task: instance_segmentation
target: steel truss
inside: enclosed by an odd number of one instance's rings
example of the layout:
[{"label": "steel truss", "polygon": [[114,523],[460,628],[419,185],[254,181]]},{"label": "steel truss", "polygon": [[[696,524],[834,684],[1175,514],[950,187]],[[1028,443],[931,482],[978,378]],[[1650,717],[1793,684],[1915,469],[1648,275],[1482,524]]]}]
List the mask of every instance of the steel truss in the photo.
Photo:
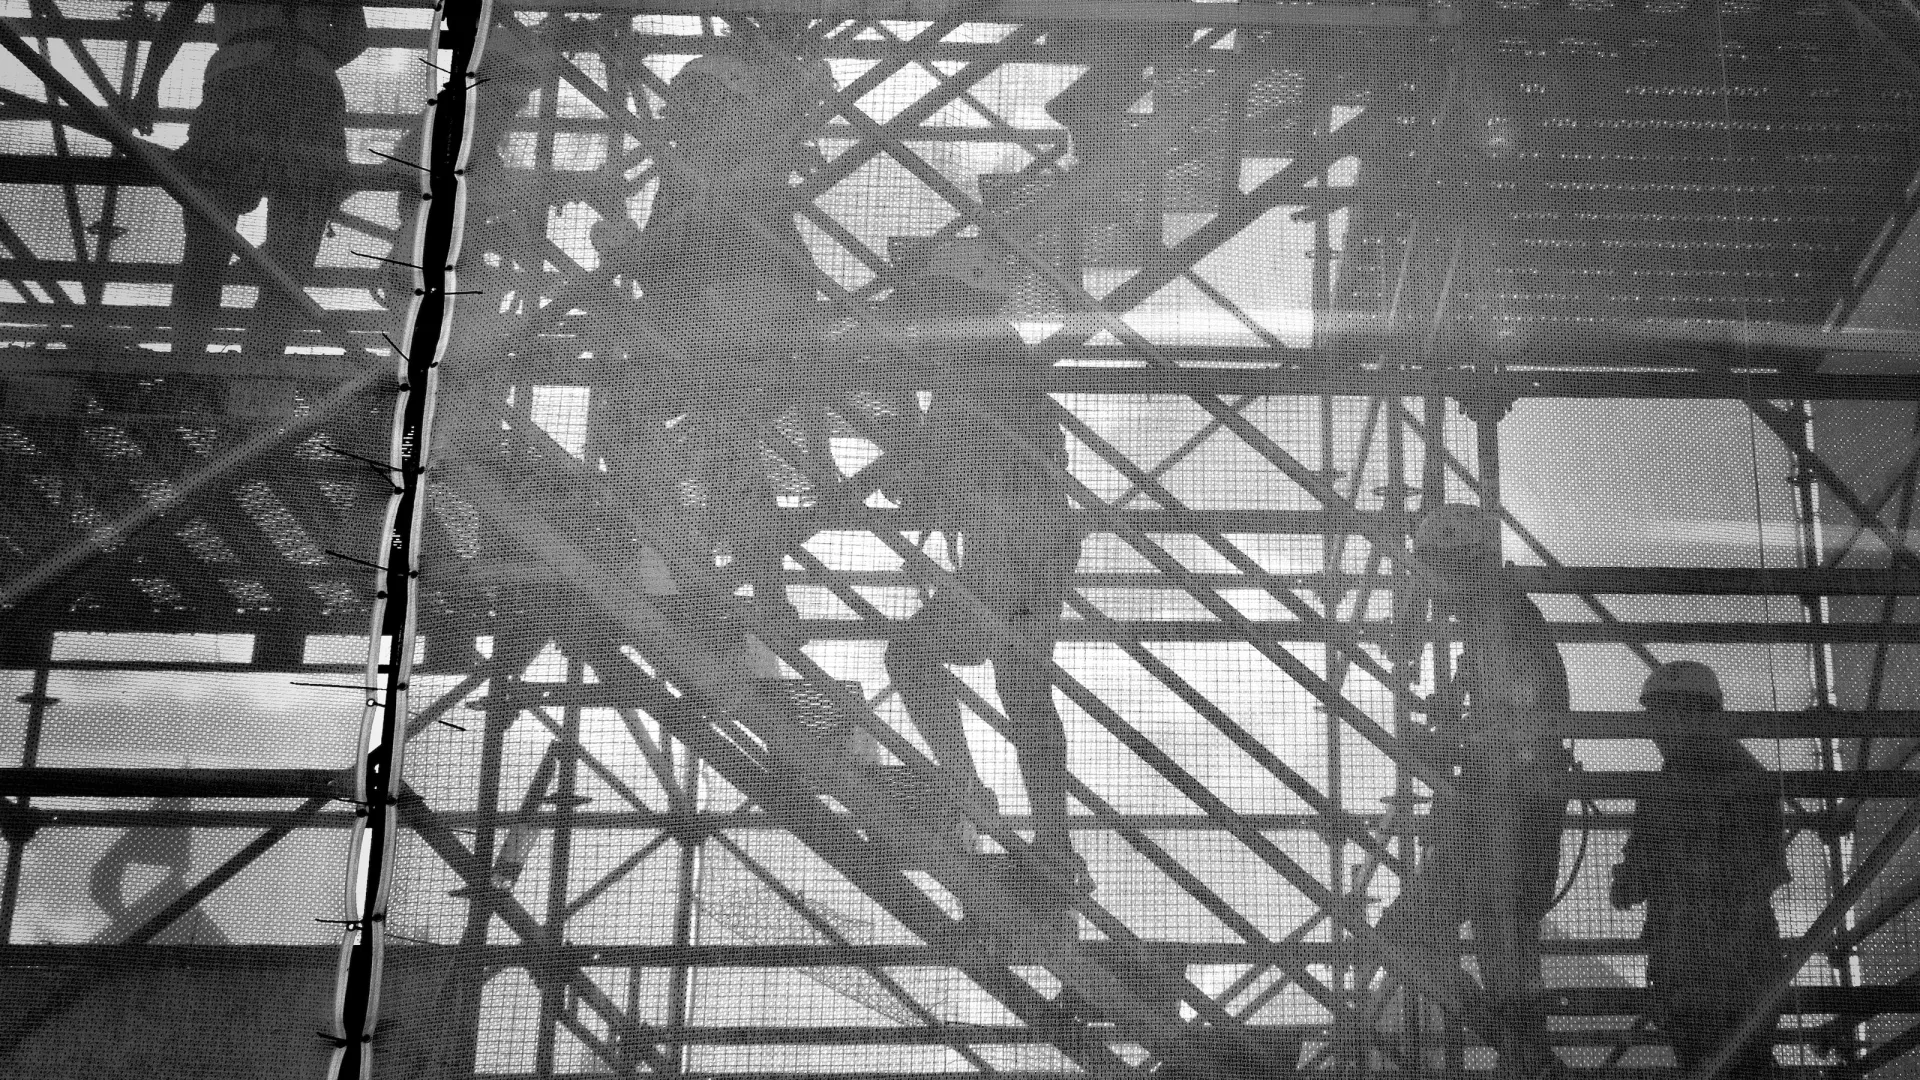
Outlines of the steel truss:
[{"label": "steel truss", "polygon": [[[404,728],[409,741],[456,726],[477,748],[472,792],[408,786],[399,795],[405,843],[439,861],[393,914],[463,966],[439,992],[465,1047],[440,1063],[445,1075],[721,1073],[700,1063],[710,1046],[937,1045],[983,1074],[1129,1076],[1145,1059],[1196,1072],[1347,1055],[1326,1033],[1356,1007],[1355,962],[1384,951],[1395,974],[1440,1002],[1377,1047],[1390,1067],[1459,1062],[1491,1020],[1373,932],[1368,901],[1410,862],[1423,819],[1389,810],[1446,780],[1425,775],[1402,741],[1449,643],[1407,600],[1404,538],[1416,512],[1462,496],[1500,508],[1501,422],[1514,402],[1532,398],[1736,399],[1792,464],[1806,544],[1794,568],[1569,567],[1510,514],[1533,566],[1514,571],[1532,592],[1572,597],[1587,614],[1553,623],[1560,642],[1620,645],[1646,658],[1667,644],[1792,643],[1807,648],[1814,707],[1730,716],[1750,736],[1820,740],[1820,768],[1779,771],[1792,828],[1820,838],[1827,861],[1823,905],[1794,950],[1834,962],[1831,985],[1780,987],[1799,1024],[1773,1036],[1785,1046],[1844,1050],[1839,1071],[1860,1076],[1920,1043],[1913,1030],[1850,1043],[1870,1017],[1920,1011],[1911,980],[1855,986],[1851,958],[1912,904],[1913,888],[1865,897],[1915,827],[1914,773],[1866,753],[1845,769],[1839,741],[1905,736],[1914,721],[1883,694],[1889,653],[1916,640],[1894,612],[1920,585],[1920,557],[1909,540],[1913,461],[1880,490],[1861,490],[1811,439],[1822,401],[1916,399],[1911,375],[1837,376],[1815,370],[1842,322],[1764,342],[1710,328],[1685,335],[1607,328],[1555,350],[1488,332],[1518,288],[1475,247],[1517,242],[1484,162],[1461,161],[1460,141],[1515,60],[1498,43],[1525,21],[1508,13],[1442,26],[1407,9],[1316,7],[1269,20],[1322,45],[1392,42],[1396,55],[1355,78],[1227,40],[1267,15],[1175,5],[1195,31],[1176,61],[1212,65],[1243,95],[1262,62],[1307,68],[1284,166],[1241,190],[1241,156],[1214,163],[1230,179],[1179,207],[1207,219],[1097,293],[1020,223],[1081,216],[1062,130],[1018,126],[988,107],[979,88],[1009,64],[1085,63],[1047,32],[1070,6],[1093,21],[1134,15],[1116,5],[992,6],[1003,33],[986,42],[955,35],[970,9],[904,25],[851,15],[826,41],[829,54],[873,64],[839,91],[822,138],[847,144],[793,189],[793,209],[874,277],[862,285],[821,273],[820,290],[849,322],[868,320],[885,287],[886,254],[819,202],[864,166],[886,162],[942,202],[945,234],[994,235],[1065,314],[1039,345],[1077,463],[1067,476],[1085,534],[1131,553],[1136,569],[1081,571],[1063,640],[1112,646],[1195,727],[1213,732],[1301,809],[1285,815],[1238,810],[1141,716],[1054,664],[1059,693],[1191,810],[1145,814],[1115,806],[1095,776],[1073,778],[1076,835],[1112,839],[1158,873],[1165,895],[1218,922],[1228,941],[1145,934],[1097,893],[1078,912],[1096,934],[1074,942],[1021,926],[1008,883],[963,860],[899,856],[941,842],[901,801],[867,796],[830,746],[794,748],[791,704],[756,695],[730,659],[703,647],[602,553],[608,481],[550,436],[522,398],[493,416],[509,453],[452,462],[436,482],[476,514],[479,557],[430,538],[422,586],[423,674],[444,681]],[[143,40],[139,21],[73,17],[47,4],[0,29],[9,51],[50,86],[46,101],[7,92],[0,117],[51,122],[56,154],[5,158],[9,183],[58,185],[73,257],[38,255],[0,211],[2,316],[26,347],[6,350],[10,480],[35,475],[29,458],[86,425],[109,425],[154,465],[95,500],[111,527],[80,543],[51,543],[44,518],[75,513],[62,500],[8,511],[3,526],[27,557],[0,587],[13,619],[37,632],[5,637],[7,667],[33,672],[20,767],[0,770],[9,855],[0,923],[11,926],[26,847],[51,828],[141,825],[245,828],[258,837],[118,946],[6,946],[10,965],[56,964],[80,993],[91,969],[164,954],[151,938],[296,829],[346,827],[351,776],[319,770],[125,770],[41,768],[33,732],[60,709],[48,679],[90,664],[52,658],[53,634],[79,630],[253,632],[270,620],[247,671],[293,670],[304,634],[363,632],[365,601],[340,600],[324,543],[386,495],[389,473],[354,462],[381,436],[384,312],[321,311],[286,271],[239,244],[263,279],[305,301],[311,340],[335,353],[249,361],[248,379],[288,385],[307,406],[295,422],[238,408],[230,375],[203,358],[128,352],[169,322],[164,307],[103,305],[109,284],[171,281],[172,266],[116,257],[114,199],[153,184],[193,208],[198,193],[122,121],[134,54],[115,80],[87,43]],[[908,765],[926,764],[873,700],[851,692],[815,658],[822,643],[888,641],[900,615],[881,593],[955,582],[921,547],[926,522],[867,505],[879,477],[794,447],[810,501],[778,512],[789,582],[834,600],[792,627],[756,626],[840,726],[864,731]],[[675,163],[645,97],[668,89],[637,57],[714,50],[713,27],[676,35],[593,17],[495,28],[546,59],[536,133],[555,202],[622,203]],[[1311,226],[1313,339],[1291,344],[1208,282],[1202,263],[1280,210]],[[594,387],[601,365],[546,353],[604,331],[617,282],[548,240],[540,297],[506,339],[533,379]],[[1327,757],[1306,770],[1166,655],[1170,644],[1242,644],[1266,679],[1312,698]],[[791,972],[887,1021],[826,1029],[702,1023],[692,1005],[697,980],[735,966]],[[1911,210],[1911,160],[1897,160],[1866,230],[1833,228],[1836,273],[1768,310],[1851,310]],[[696,373],[664,388],[679,394],[801,389],[833,405],[858,390],[925,388],[938,371],[823,358],[779,382]],[[651,873],[672,882],[670,929],[659,943],[582,940],[582,910]],[[1254,510],[1201,506],[1169,478],[1225,443],[1298,505]],[[1191,287],[1256,346],[1169,347],[1126,320],[1172,285]],[[1805,617],[1792,622],[1631,621],[1612,613],[1617,596],[1790,597]],[[538,999],[530,1069],[498,1071],[482,1059],[481,1019],[502,972],[523,973]],[[1556,1003],[1562,1047],[1618,1050],[1639,1036],[1616,1023],[1646,1007],[1635,988],[1581,985]],[[749,840],[791,836],[903,937],[875,945]],[[986,139],[1021,150],[1030,161],[995,190],[1037,190],[1037,204],[999,205],[950,178],[924,146]],[[1190,405],[1190,428],[1172,449],[1138,451],[1089,420],[1087,403],[1140,403],[1171,395]],[[1313,912],[1284,926],[1180,848],[1191,833],[1218,837],[1263,890],[1301,897]],[[302,798],[289,811],[40,809],[31,798]],[[555,166],[557,132],[631,139],[612,194]],[[996,1023],[963,1025],[912,971],[954,972],[1000,1005]],[[1825,656],[1837,644],[1875,650],[1861,707],[1840,709]],[[156,374],[225,379],[228,392],[184,399],[120,392],[115,379]],[[898,559],[899,570],[838,565],[811,542],[844,533],[868,538]],[[1392,766],[1386,808],[1344,790],[1343,753]],[[1539,14],[1535,34],[1642,31],[1623,15]],[[1639,714],[1582,712],[1571,719],[1579,739],[1644,737]],[[1308,400],[1311,437],[1278,435],[1256,418],[1262,405]],[[1631,799],[1645,773],[1581,773],[1572,796]],[[1549,956],[1634,956],[1637,941],[1595,934],[1549,945]],[[925,89],[880,121],[864,95],[910,70]],[[1314,544],[1316,570],[1272,571],[1261,538]],[[1840,0],[1868,48],[1898,48],[1905,30]],[[182,416],[220,428],[226,449],[212,463],[183,449]],[[1109,596],[1177,595],[1180,614],[1119,618]],[[705,885],[706,862],[726,858],[756,883],[730,899]],[[44,60],[54,39],[72,51],[103,109]],[[334,266],[303,277],[307,285],[371,288],[377,270]],[[1899,800],[1863,851],[1850,834],[1868,800]],[[611,710],[630,741],[616,760],[583,732]],[[596,835],[650,836],[610,867],[589,861]],[[227,562],[254,570],[268,598],[236,610]],[[1822,597],[1878,599],[1876,620],[1833,620]],[[1048,996],[1049,978],[1103,1007],[1093,1023]],[[1619,830],[1625,804],[1612,801],[1568,829]],[[1023,817],[973,822],[1017,853]],[[994,1053],[1000,1046],[1052,1046],[1052,1069]],[[532,583],[567,603],[512,607],[512,589]],[[64,394],[57,405],[21,406],[26,378]],[[389,169],[364,166],[363,190],[404,189]],[[1693,41],[1705,20],[1683,13],[1658,31]],[[76,156],[74,133],[107,139],[111,156]],[[555,678],[528,672],[549,644],[565,659]],[[964,690],[970,711],[1004,729],[996,703]],[[201,522],[232,555],[213,560],[188,522]],[[529,769],[515,740],[537,729],[546,741]],[[983,127],[935,123],[956,105],[979,113]],[[1530,193],[1513,221],[1553,210],[1552,196]],[[342,223],[380,240],[402,230],[354,217]],[[680,524],[643,516],[621,524],[669,536]],[[158,476],[178,492],[156,503],[138,485]],[[376,45],[412,47],[418,35],[375,31]],[[563,87],[592,115],[555,114]],[[659,1001],[641,999],[642,972],[661,976]],[[1209,964],[1234,971],[1218,986],[1197,976]],[[1870,540],[1885,565],[1848,558]],[[343,493],[319,506],[297,484]]]}]

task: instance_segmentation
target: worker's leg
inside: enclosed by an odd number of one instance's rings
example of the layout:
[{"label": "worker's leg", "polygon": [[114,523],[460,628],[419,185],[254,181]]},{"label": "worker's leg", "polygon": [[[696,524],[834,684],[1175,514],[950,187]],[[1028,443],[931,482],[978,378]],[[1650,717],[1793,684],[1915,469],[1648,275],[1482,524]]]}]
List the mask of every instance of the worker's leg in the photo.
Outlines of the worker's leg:
[{"label": "worker's leg", "polygon": [[1544,792],[1555,780],[1539,769],[1510,762],[1489,762],[1489,785],[1500,795],[1486,802],[1483,831],[1499,840],[1487,843],[1485,871],[1479,877],[1490,886],[1479,894],[1473,926],[1483,982],[1505,1029],[1500,1049],[1503,1069],[1516,1076],[1536,1077],[1556,1064],[1548,1035],[1540,950],[1541,924],[1556,890],[1564,802]]},{"label": "worker's leg", "polygon": [[208,198],[219,212],[220,224],[208,221],[191,207],[183,204],[184,248],[172,295],[175,354],[191,357],[203,356],[220,316],[223,283],[234,251],[220,225],[232,227],[240,216],[258,206],[268,184],[259,153],[255,152],[250,89],[241,79],[217,79],[205,85],[201,103],[189,121],[187,138],[174,160],[198,192]]},{"label": "worker's leg", "polygon": [[987,658],[986,640],[976,623],[947,598],[937,595],[903,626],[886,648],[883,661],[915,727],[924,738],[940,770],[957,791],[970,791],[979,783],[949,671],[943,666],[949,663],[979,663]]},{"label": "worker's leg", "polygon": [[[1461,998],[1478,992],[1460,966],[1458,929],[1466,915],[1461,899],[1464,886],[1454,872],[1458,864],[1456,824],[1444,801],[1431,817],[1427,859],[1419,872],[1402,882],[1400,895],[1383,911],[1375,929],[1398,956],[1388,975],[1413,992],[1436,987]],[[1372,985],[1377,974],[1388,962],[1386,956],[1363,954],[1354,971],[1355,1012],[1337,1014],[1333,1028],[1338,1055],[1348,1063],[1371,1067],[1380,1017],[1375,1010]]]},{"label": "worker's leg", "polygon": [[[203,219],[191,209],[184,209],[184,249],[172,296],[173,318],[175,322],[174,352],[187,357],[203,356],[219,321],[225,272],[233,251],[220,227]],[[203,188],[216,201],[232,205],[239,201],[217,188]],[[223,216],[224,223],[230,227],[249,206],[242,205]],[[254,195],[251,202],[257,204],[260,196]]]},{"label": "worker's leg", "polygon": [[[1052,655],[1062,612],[1079,556],[1078,536],[1042,518],[1009,529],[969,552],[969,580],[997,579],[1010,638],[995,646],[996,688],[1007,715],[1035,825],[1034,845],[1037,853],[1069,884],[1078,889],[1082,863],[1073,851],[1067,826],[1067,744],[1062,720],[1053,700]],[[1065,507],[1035,507],[1032,514],[1061,514]],[[978,563],[987,558],[999,565],[982,569]]]},{"label": "worker's leg", "polygon": [[[1458,929],[1465,920],[1460,884],[1442,861],[1452,853],[1436,853],[1421,873],[1403,883],[1400,895],[1383,912],[1375,929],[1419,966],[1418,970],[1392,972],[1405,984],[1468,989],[1468,984],[1458,959]],[[1385,961],[1377,958],[1356,968],[1355,988],[1367,989]]]},{"label": "worker's leg", "polygon": [[[1654,985],[1658,1025],[1671,1044],[1677,1062],[1684,1074],[1691,1074],[1723,1051],[1729,1039],[1740,1029],[1755,998],[1764,991],[1759,981],[1727,977],[1731,966],[1742,964],[1757,951],[1753,942],[1736,937],[1720,941],[1674,941],[1664,944],[1664,962],[1654,965],[1667,976],[1663,984]],[[1771,1020],[1737,1049],[1717,1075],[1725,1080],[1766,1080],[1773,1071],[1772,1037],[1775,1025]],[[1676,979],[1670,974],[1676,971],[1699,973],[1703,978]]]},{"label": "worker's leg", "polygon": [[1034,845],[1038,854],[1070,877],[1078,871],[1067,828],[1067,746],[1063,723],[1052,699],[1052,683],[1047,658],[1017,650],[1001,650],[994,660],[996,688],[1012,728],[1009,734],[1016,750],[1034,822]]},{"label": "worker's leg", "polygon": [[[268,197],[267,229],[262,253],[302,288],[311,277],[324,234],[343,194],[331,177],[323,173],[307,177],[290,174]],[[307,322],[297,299],[275,283],[263,279],[250,325],[246,353],[257,359],[271,360],[283,354],[295,331]]]}]

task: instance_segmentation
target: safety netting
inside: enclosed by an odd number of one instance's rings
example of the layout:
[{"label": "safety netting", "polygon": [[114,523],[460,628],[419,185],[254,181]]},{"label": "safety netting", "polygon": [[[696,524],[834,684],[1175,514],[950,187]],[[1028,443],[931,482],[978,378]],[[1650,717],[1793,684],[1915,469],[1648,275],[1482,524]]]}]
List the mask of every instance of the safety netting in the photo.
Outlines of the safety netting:
[{"label": "safety netting", "polygon": [[1908,1075],[1916,1027],[1916,555],[1915,257],[1904,235],[1920,189],[1920,11],[1902,0],[1505,0],[1465,3],[867,0],[197,4],[0,0],[0,1002],[0,1075],[28,1077],[588,1077],[1263,1076],[1303,1072],[1563,1077]]}]

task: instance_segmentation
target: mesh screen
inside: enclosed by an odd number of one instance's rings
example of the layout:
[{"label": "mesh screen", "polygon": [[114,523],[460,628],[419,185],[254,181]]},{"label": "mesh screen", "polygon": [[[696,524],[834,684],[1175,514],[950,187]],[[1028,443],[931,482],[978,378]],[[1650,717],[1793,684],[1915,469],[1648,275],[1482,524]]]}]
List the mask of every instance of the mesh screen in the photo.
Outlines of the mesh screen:
[{"label": "mesh screen", "polygon": [[[318,1076],[327,1072],[350,868],[351,796],[370,682],[368,630],[382,520],[391,485],[363,460],[381,461],[393,418],[392,363],[371,352],[391,319],[362,252],[405,257],[393,200],[407,179],[373,153],[413,126],[429,85],[419,59],[428,13],[307,5],[29,4],[5,7],[7,115],[1,126],[4,292],[5,585],[7,864],[0,901],[7,1007],[0,1071],[13,1076]],[[250,258],[225,240],[236,228]]]},{"label": "mesh screen", "polygon": [[[1641,1076],[1908,1075],[1915,1035],[1913,503],[1920,391],[1912,372],[1920,12],[1879,0],[1399,4],[830,2],[493,4],[418,5],[0,1],[0,581],[1,1075],[356,1076],[421,1076],[1258,1076],[1297,1071]],[[436,361],[415,350],[441,263],[458,269]],[[483,27],[471,72],[452,72],[466,15]],[[366,812],[395,762],[396,825]],[[458,194],[457,244],[428,220]]]}]

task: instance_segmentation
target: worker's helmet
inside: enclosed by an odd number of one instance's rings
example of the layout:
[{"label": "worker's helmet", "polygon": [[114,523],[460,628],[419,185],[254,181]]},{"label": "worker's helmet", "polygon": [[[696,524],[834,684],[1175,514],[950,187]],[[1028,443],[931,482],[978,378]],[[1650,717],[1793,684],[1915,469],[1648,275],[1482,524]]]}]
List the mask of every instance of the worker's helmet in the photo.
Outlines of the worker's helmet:
[{"label": "worker's helmet", "polygon": [[1424,516],[1416,526],[1411,543],[1414,556],[1436,569],[1456,567],[1475,567],[1490,568],[1498,565],[1500,557],[1500,529],[1498,521],[1492,514],[1478,507],[1448,503]]},{"label": "worker's helmet", "polygon": [[988,241],[980,238],[956,238],[935,242],[920,273],[921,278],[955,282],[977,291],[999,297],[1011,295],[1011,287],[1005,268],[996,258]]},{"label": "worker's helmet", "polygon": [[1682,660],[1663,664],[1653,670],[1644,683],[1639,700],[1643,706],[1681,710],[1720,711],[1724,706],[1724,695],[1718,679],[1711,667],[1696,661]]}]

